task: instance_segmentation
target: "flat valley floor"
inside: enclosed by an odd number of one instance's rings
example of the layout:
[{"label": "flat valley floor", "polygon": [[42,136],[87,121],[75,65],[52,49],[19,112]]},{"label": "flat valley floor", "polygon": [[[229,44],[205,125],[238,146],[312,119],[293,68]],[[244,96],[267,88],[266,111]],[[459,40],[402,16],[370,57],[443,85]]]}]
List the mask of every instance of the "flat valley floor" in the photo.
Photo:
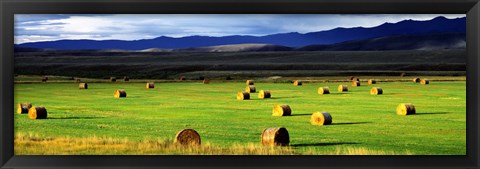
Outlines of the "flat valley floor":
[{"label": "flat valley floor", "polygon": [[[439,77],[431,80],[429,85],[422,85],[411,81],[412,77],[395,77],[396,81],[381,81],[389,77],[360,77],[362,86],[353,87],[349,81],[305,81],[302,86],[295,86],[290,83],[275,83],[258,80],[254,83],[257,93],[251,93],[251,100],[236,100],[236,92],[245,90],[245,81],[211,81],[209,85],[198,81],[174,82],[168,83],[156,82],[154,89],[146,89],[146,83],[141,81],[123,82],[89,82],[86,90],[79,89],[79,84],[74,82],[16,83],[14,91],[15,109],[18,103],[28,102],[36,106],[44,106],[48,112],[48,119],[30,120],[27,114],[15,114],[15,155],[45,154],[50,155],[70,154],[75,155],[162,155],[183,154],[222,155],[226,154],[299,155],[373,155],[466,155],[466,84],[465,77]],[[271,127],[286,127],[290,136],[290,145],[285,147],[261,146],[260,139],[263,129]],[[187,128],[195,129],[201,135],[202,145],[186,147],[173,144],[173,140],[177,132]],[[329,112],[333,119],[332,125],[316,126],[310,124],[310,118],[313,112]],[[396,114],[396,106],[402,103],[413,103],[416,109],[417,115],[400,116]],[[292,116],[272,117],[272,108],[278,104],[288,104],[292,110]],[[257,98],[258,90],[270,90],[273,98],[265,99]],[[113,94],[116,89],[126,89],[127,98],[114,98]],[[371,87],[381,87],[385,92],[381,95],[370,95]],[[320,95],[316,92],[319,87],[330,87],[330,94]],[[342,84],[348,85],[349,92],[338,92],[337,87]],[[369,78],[378,79],[377,84],[370,85],[365,81]]]}]

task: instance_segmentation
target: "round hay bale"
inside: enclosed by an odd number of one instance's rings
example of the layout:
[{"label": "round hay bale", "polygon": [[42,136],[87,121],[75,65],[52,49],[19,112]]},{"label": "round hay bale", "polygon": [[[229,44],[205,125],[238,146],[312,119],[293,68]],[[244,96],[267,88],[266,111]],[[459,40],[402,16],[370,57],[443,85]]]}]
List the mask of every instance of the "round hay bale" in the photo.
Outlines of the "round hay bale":
[{"label": "round hay bale", "polygon": [[211,80],[205,79],[203,80],[203,84],[209,84],[211,82],[209,81]]},{"label": "round hay bale", "polygon": [[116,82],[116,77],[110,77],[110,81],[112,82]]},{"label": "round hay bale", "polygon": [[338,91],[341,92],[347,92],[348,90],[348,86],[346,85],[339,85],[338,87]]},{"label": "round hay bale", "polygon": [[427,85],[425,84],[429,84],[429,80],[424,80],[426,79],[422,80],[421,80],[420,84]]},{"label": "round hay bale", "polygon": [[268,128],[264,129],[261,135],[261,141],[262,145],[269,146],[288,146],[290,141],[289,138],[289,134],[286,128],[282,127],[277,127],[279,128]]},{"label": "round hay bale", "polygon": [[352,81],[352,86],[360,86],[360,81]]},{"label": "round hay bale", "polygon": [[183,80],[182,81],[187,79],[183,76],[182,75],[179,79],[179,80]]},{"label": "round hay bale", "polygon": [[372,89],[371,87],[370,94],[372,95],[376,95],[383,94],[383,90],[379,87],[373,87]]},{"label": "round hay bale", "polygon": [[129,79],[129,78],[130,77],[126,76],[123,78],[125,82],[130,80]]},{"label": "round hay bale", "polygon": [[149,89],[154,88],[154,82],[148,82],[150,83],[146,83],[146,88]]},{"label": "round hay bale", "polygon": [[126,97],[127,95],[125,90],[123,89],[117,89],[119,90],[115,90],[114,95],[115,99],[116,98]]},{"label": "round hay bale", "polygon": [[300,80],[295,80],[294,82],[294,86],[302,86],[302,81]]},{"label": "round hay bale", "polygon": [[34,106],[30,108],[28,112],[28,117],[31,119],[35,119],[33,120],[40,119],[46,119],[47,117],[47,109],[46,111],[45,107],[36,107]]},{"label": "round hay bale", "polygon": [[196,131],[192,129],[183,129],[176,134],[174,142],[176,144],[185,145],[189,146],[192,145],[196,145],[196,146],[201,144],[201,140],[200,136],[197,131]]},{"label": "round hay bale", "polygon": [[418,83],[422,80],[421,79],[417,77],[418,78],[414,78],[413,81],[413,82]]},{"label": "round hay bale", "polygon": [[254,80],[247,80],[246,83],[247,86],[252,85],[254,85]]},{"label": "round hay bale", "polygon": [[246,92],[251,93],[255,93],[256,92],[256,88],[252,85],[248,86],[246,86]]},{"label": "round hay bale", "polygon": [[416,113],[416,111],[414,105],[410,103],[402,103],[397,106],[396,111],[397,115],[411,115]]},{"label": "round hay bale", "polygon": [[330,94],[329,89],[328,87],[319,87],[318,90],[318,94],[322,95],[325,94]]},{"label": "round hay bale", "polygon": [[311,117],[310,121],[312,125],[328,125],[332,123],[332,118],[330,114],[326,112],[314,112]]},{"label": "round hay bale", "polygon": [[237,94],[237,100],[249,100],[250,98],[250,94],[247,92],[243,91],[239,91]]},{"label": "round hay bale", "polygon": [[370,79],[369,81],[368,79],[368,84],[371,85],[372,84],[376,84],[376,80],[372,79]]},{"label": "round hay bale", "polygon": [[86,83],[79,83],[79,89],[88,89],[88,84]]},{"label": "round hay bale", "polygon": [[269,90],[260,90],[258,96],[258,98],[264,99],[265,98],[271,98],[271,94]]},{"label": "round hay bale", "polygon": [[291,107],[290,109],[289,105],[275,105],[272,112],[272,116],[290,116],[291,114]]},{"label": "round hay bale", "polygon": [[30,111],[29,110],[32,106],[32,104],[30,103],[20,103],[19,105],[18,103],[17,109],[17,113],[20,114],[26,114]]}]

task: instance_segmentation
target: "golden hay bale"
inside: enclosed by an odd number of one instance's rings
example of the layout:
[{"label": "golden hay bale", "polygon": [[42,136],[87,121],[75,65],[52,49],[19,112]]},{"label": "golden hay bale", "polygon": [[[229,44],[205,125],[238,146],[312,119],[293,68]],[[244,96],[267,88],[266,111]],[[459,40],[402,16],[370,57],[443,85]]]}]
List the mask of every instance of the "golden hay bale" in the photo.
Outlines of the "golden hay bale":
[{"label": "golden hay bale", "polygon": [[369,81],[368,79],[368,84],[376,84],[376,80],[372,79],[370,79]]},{"label": "golden hay bale", "polygon": [[314,112],[311,117],[310,121],[312,125],[328,125],[332,123],[332,118],[330,114],[326,112]]},{"label": "golden hay bale", "polygon": [[20,114],[25,114],[29,112],[29,110],[32,106],[32,104],[30,103],[20,103],[19,105],[18,103],[17,109],[17,113]]},{"label": "golden hay bale", "polygon": [[124,81],[129,81],[129,77],[128,76],[124,76],[123,80],[124,78]]},{"label": "golden hay bale", "polygon": [[264,129],[261,135],[261,141],[262,145],[271,146],[288,146],[290,141],[289,138],[289,134],[286,128],[282,127],[277,127],[279,128],[268,128]]},{"label": "golden hay bale", "polygon": [[249,85],[254,85],[254,80],[247,80],[246,83],[247,87]]},{"label": "golden hay bale", "polygon": [[420,84],[427,85],[425,84],[429,84],[429,80],[424,80],[426,79],[422,80],[421,80]]},{"label": "golden hay bale", "polygon": [[199,145],[201,144],[201,140],[200,136],[197,131],[196,131],[192,129],[183,129],[176,134],[175,138],[174,143],[182,145]]},{"label": "golden hay bale", "polygon": [[182,81],[187,79],[183,76],[182,75],[179,79],[179,80],[183,80]]},{"label": "golden hay bale", "polygon": [[154,82],[148,82],[150,83],[146,83],[146,87],[147,89],[154,88]]},{"label": "golden hay bale", "polygon": [[289,105],[275,105],[272,112],[272,116],[290,116],[291,114],[291,107],[290,109]]},{"label": "golden hay bale", "polygon": [[237,94],[237,100],[249,100],[250,98],[250,94],[247,92],[243,91],[239,91]]},{"label": "golden hay bale", "polygon": [[318,94],[322,95],[325,94],[330,94],[329,89],[328,87],[319,87],[318,90]]},{"label": "golden hay bale", "polygon": [[418,78],[414,78],[413,81],[413,82],[418,83],[422,80],[421,79],[417,77]]},{"label": "golden hay bale", "polygon": [[123,89],[117,89],[119,90],[115,90],[114,97],[117,98],[126,97],[127,95],[125,90]]},{"label": "golden hay bale", "polygon": [[86,83],[79,83],[79,89],[88,89],[88,84]]},{"label": "golden hay bale", "polygon": [[209,81],[211,80],[205,79],[203,80],[203,84],[209,84],[211,82]]},{"label": "golden hay bale", "polygon": [[302,85],[302,81],[300,80],[295,80],[294,82],[294,86],[301,86]]},{"label": "golden hay bale", "polygon": [[112,82],[116,82],[116,77],[110,77],[110,81]]},{"label": "golden hay bale", "polygon": [[414,105],[410,103],[402,103],[397,106],[396,111],[397,115],[408,115],[415,114],[416,112]]},{"label": "golden hay bale", "polygon": [[269,90],[260,90],[258,96],[258,98],[264,99],[265,98],[271,98],[271,94]]},{"label": "golden hay bale", "polygon": [[338,87],[338,91],[341,92],[347,92],[348,90],[348,86],[346,85],[339,85]]},{"label": "golden hay bale", "polygon": [[383,94],[383,90],[381,88],[377,87],[372,87],[370,91],[371,96],[372,95],[376,95]]},{"label": "golden hay bale", "polygon": [[360,81],[352,81],[352,86],[360,86]]},{"label": "golden hay bale", "polygon": [[31,119],[46,119],[47,117],[47,109],[46,111],[45,107],[36,107],[34,106],[30,108],[28,112],[28,117]]},{"label": "golden hay bale", "polygon": [[247,85],[245,91],[249,93],[255,93],[256,92],[256,88],[252,85],[248,86]]}]

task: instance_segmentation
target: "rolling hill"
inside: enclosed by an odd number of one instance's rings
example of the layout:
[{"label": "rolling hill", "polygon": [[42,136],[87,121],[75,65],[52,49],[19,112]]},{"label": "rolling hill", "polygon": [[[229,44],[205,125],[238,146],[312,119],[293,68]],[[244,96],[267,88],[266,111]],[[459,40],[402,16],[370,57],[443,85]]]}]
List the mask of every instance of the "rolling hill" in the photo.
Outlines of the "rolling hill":
[{"label": "rolling hill", "polygon": [[393,50],[429,50],[452,49],[466,49],[466,33],[436,33],[435,34],[417,35],[402,35],[382,37],[363,40],[351,41],[328,45],[311,45],[302,47],[295,50],[302,51],[370,51]]}]

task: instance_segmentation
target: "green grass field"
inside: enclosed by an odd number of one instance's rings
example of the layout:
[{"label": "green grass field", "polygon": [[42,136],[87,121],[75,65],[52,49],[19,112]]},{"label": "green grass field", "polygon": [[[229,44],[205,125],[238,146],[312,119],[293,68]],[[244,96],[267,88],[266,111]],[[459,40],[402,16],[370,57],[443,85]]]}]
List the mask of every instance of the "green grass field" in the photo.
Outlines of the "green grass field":
[{"label": "green grass field", "polygon": [[[36,106],[45,106],[48,112],[48,119],[38,120],[29,120],[27,114],[15,114],[15,155],[34,154],[231,154],[377,154],[400,155],[466,155],[466,81],[432,81],[428,86],[410,82],[381,82],[371,86],[364,82],[358,87],[354,87],[348,82],[314,83],[305,83],[301,86],[294,86],[290,83],[255,83],[256,90],[271,90],[272,99],[257,99],[258,93],[251,93],[251,100],[240,101],[236,99],[236,93],[245,89],[245,82],[219,82],[213,81],[209,84],[203,84],[199,81],[184,83],[156,83],[154,89],[145,89],[145,83],[89,83],[89,90],[78,90],[78,83],[47,83],[15,84],[15,108],[18,103],[29,102]],[[286,127],[290,135],[290,147],[265,147],[260,145],[260,135],[265,127]],[[202,146],[185,149],[170,144],[178,131],[187,128],[195,129],[201,136]],[[317,111],[327,111],[333,116],[333,124],[325,126],[314,126],[309,123],[310,115]],[[418,115],[403,116],[395,115],[396,106],[401,103],[414,103]],[[292,110],[292,116],[272,117],[272,110],[275,104],[289,104]],[[114,89],[126,89],[127,98],[113,98]],[[383,95],[369,95],[372,86],[381,87],[384,91]],[[317,95],[317,89],[324,86],[330,87],[330,95]],[[343,93],[336,92],[339,84],[349,85],[349,92]]]}]

